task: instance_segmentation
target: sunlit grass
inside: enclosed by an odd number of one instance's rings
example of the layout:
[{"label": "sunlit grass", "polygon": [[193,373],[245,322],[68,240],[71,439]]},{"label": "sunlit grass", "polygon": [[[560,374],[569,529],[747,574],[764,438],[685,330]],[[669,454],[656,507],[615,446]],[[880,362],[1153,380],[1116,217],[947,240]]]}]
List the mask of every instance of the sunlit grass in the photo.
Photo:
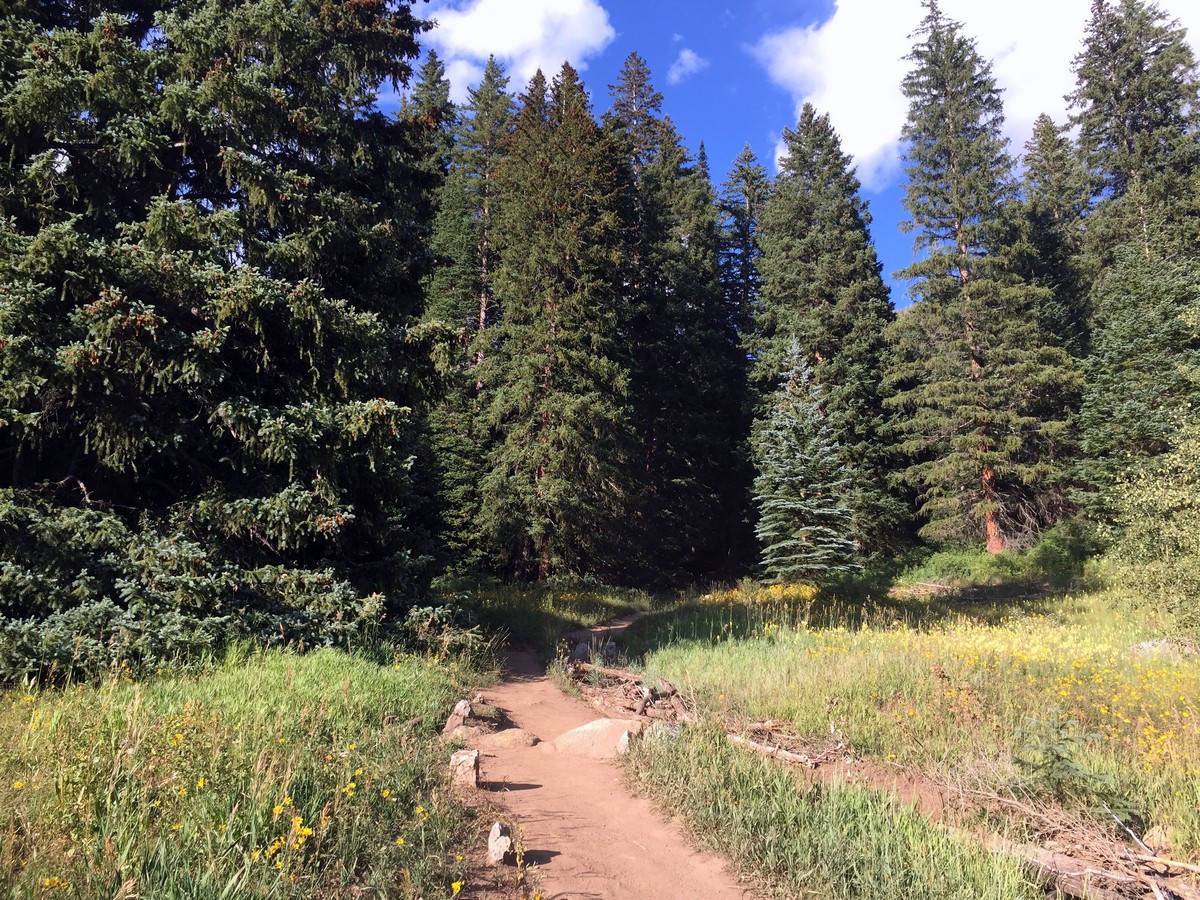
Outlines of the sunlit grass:
[{"label": "sunlit grass", "polygon": [[[734,720],[778,719],[811,736],[839,735],[862,752],[944,773],[983,772],[1007,782],[991,786],[1039,791],[1035,768],[1013,761],[1067,752],[1079,778],[1078,795],[1130,809],[1140,827],[1163,826],[1177,851],[1195,856],[1200,847],[1200,660],[1135,649],[1144,632],[1110,611],[1102,595],[1084,595],[1017,611],[988,624],[964,615],[929,623],[903,609],[884,606],[840,615],[805,598],[771,605],[732,592],[703,598],[674,617],[647,624],[641,639],[652,648],[645,661],[648,672],[688,687],[706,710]],[[1056,747],[1065,734],[1072,746]]]},{"label": "sunlit grass", "polygon": [[401,655],[385,666],[330,649],[305,655],[276,652],[230,661],[204,676],[155,678],[136,684],[121,674],[100,685],[41,690],[9,690],[0,697],[0,892],[17,896],[56,894],[85,897],[405,896],[447,896],[464,871],[465,814],[445,786],[445,754],[431,727],[457,694],[450,669],[430,658]]}]

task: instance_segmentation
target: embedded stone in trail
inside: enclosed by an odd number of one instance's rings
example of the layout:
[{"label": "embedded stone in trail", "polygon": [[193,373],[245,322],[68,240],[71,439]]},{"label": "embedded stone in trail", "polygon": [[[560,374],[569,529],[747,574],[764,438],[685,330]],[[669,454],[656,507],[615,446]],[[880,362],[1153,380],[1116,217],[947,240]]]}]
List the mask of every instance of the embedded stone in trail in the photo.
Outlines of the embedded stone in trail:
[{"label": "embedded stone in trail", "polygon": [[540,738],[526,730],[518,728],[510,728],[483,736],[478,741],[479,746],[486,749],[508,749],[520,747],[532,747],[540,743]]},{"label": "embedded stone in trail", "polygon": [[560,753],[571,753],[597,759],[606,759],[614,757],[618,754],[618,745],[624,735],[640,733],[643,723],[638,721],[617,719],[599,719],[564,733],[552,742],[551,746]]},{"label": "embedded stone in trail", "polygon": [[472,708],[470,701],[464,699],[457,703],[447,721],[442,731],[442,735],[449,736],[453,735],[455,731],[465,725],[473,716]]}]

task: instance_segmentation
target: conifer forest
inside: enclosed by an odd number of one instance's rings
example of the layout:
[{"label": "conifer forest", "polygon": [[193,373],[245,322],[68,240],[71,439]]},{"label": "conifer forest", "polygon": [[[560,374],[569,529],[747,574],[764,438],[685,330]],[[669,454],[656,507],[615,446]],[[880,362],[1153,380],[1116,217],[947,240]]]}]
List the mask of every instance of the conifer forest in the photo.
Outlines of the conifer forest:
[{"label": "conifer forest", "polygon": [[[588,582],[658,590],[755,578],[820,587],[869,579],[932,547],[1018,555],[1043,545],[1122,561],[1149,598],[1195,624],[1200,576],[1200,429],[1200,76],[1182,28],[1147,0],[1095,0],[1075,65],[1069,120],[1040,119],[1022,147],[1003,137],[1004,98],[972,35],[930,0],[907,57],[904,197],[915,260],[903,273],[913,301],[900,312],[883,278],[855,165],[826,114],[810,105],[786,128],[777,175],[747,146],[726,172],[676,129],[644,59],[631,53],[614,85],[586,87],[570,63],[518,85],[494,57],[464,103],[453,103],[443,61],[425,47],[421,6],[387,0],[238,3],[227,0],[17,0],[0,15],[0,670],[6,679],[162,659],[243,639],[316,647],[403,615],[438,586],[468,578],[497,584]],[[404,97],[396,114],[379,105],[387,89]]]}]

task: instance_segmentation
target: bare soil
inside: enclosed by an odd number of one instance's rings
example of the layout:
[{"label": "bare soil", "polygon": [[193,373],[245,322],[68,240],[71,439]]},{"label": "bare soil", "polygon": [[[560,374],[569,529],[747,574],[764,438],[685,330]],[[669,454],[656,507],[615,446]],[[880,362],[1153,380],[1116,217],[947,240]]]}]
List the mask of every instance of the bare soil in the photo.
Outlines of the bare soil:
[{"label": "bare soil", "polygon": [[650,801],[633,795],[624,784],[616,763],[576,750],[560,751],[552,744],[560,735],[598,719],[595,709],[561,692],[546,676],[532,653],[523,651],[507,652],[502,680],[485,692],[487,703],[498,708],[509,725],[536,736],[542,743],[526,747],[523,740],[504,740],[505,731],[472,737],[470,741],[480,752],[482,786],[504,819],[516,826],[527,878],[533,883],[527,895],[575,900],[696,900],[741,900],[754,897],[719,856],[699,851],[688,843],[679,824],[666,821]]}]

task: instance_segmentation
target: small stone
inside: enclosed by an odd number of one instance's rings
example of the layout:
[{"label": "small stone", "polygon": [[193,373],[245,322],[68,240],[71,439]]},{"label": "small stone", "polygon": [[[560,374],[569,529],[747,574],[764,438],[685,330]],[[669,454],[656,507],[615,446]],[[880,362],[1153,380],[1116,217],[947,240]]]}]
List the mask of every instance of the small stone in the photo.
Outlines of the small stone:
[{"label": "small stone", "polygon": [[569,661],[574,662],[588,662],[591,657],[591,648],[589,643],[585,641],[580,641],[575,647],[570,654]]},{"label": "small stone", "polygon": [[630,730],[625,730],[617,741],[616,750],[617,755],[624,755],[629,752],[634,736]]},{"label": "small stone", "polygon": [[491,865],[498,865],[515,862],[515,857],[510,829],[497,820],[491,829],[488,840],[488,860]]},{"label": "small stone", "polygon": [[479,775],[479,754],[477,750],[460,750],[453,754],[450,761],[450,769],[452,781],[456,787],[474,789],[478,787]]},{"label": "small stone", "polygon": [[472,717],[472,710],[470,701],[466,700],[461,700],[456,705],[447,720],[442,730],[443,736],[451,736]]},{"label": "small stone", "polygon": [[616,643],[610,640],[605,645],[603,649],[603,657],[606,664],[611,665],[616,663],[618,659],[618,647]]}]

